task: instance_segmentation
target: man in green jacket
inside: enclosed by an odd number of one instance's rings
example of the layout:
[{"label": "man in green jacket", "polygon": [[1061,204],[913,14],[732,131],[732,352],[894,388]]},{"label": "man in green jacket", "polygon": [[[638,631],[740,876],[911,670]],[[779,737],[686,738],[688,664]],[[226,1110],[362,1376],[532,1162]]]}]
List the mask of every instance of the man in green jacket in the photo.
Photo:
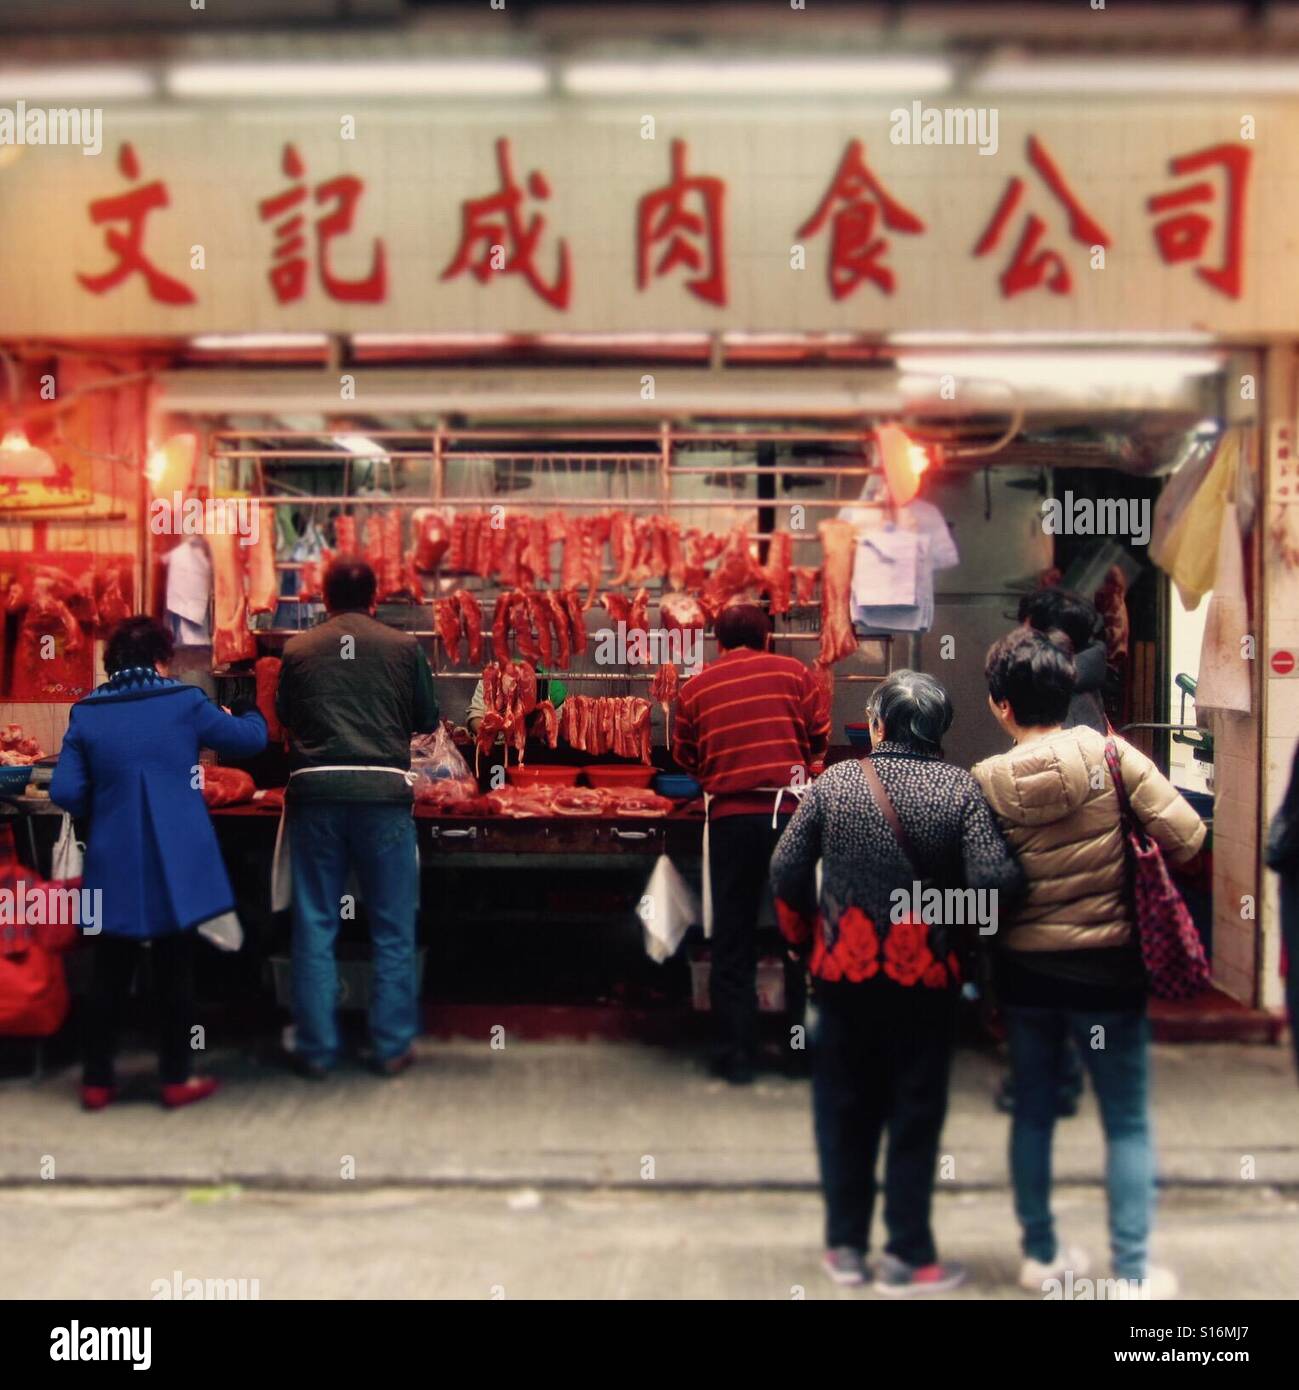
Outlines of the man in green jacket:
[{"label": "man in green jacket", "polygon": [[369,919],[372,942],[372,986],[369,1022],[375,1069],[392,1076],[409,1066],[418,1025],[414,936],[419,904],[418,857],[412,807],[409,746],[412,735],[436,730],[439,715],[429,666],[416,640],[374,619],[376,580],[371,567],[351,556],[332,563],[323,581],[327,620],[286,643],[277,694],[277,712],[290,737],[291,775],[285,803],[293,886],[292,961],[295,1063],[303,1075],[322,1078],[338,1063],[337,974],[334,952],[349,871],[355,871]]}]

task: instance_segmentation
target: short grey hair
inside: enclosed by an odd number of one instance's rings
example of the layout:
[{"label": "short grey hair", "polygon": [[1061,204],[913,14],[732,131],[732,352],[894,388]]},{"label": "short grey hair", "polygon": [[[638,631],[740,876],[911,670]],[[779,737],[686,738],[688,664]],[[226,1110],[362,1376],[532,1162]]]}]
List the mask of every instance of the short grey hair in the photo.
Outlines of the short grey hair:
[{"label": "short grey hair", "polygon": [[925,752],[941,752],[941,739],[953,721],[954,709],[944,686],[932,676],[918,671],[903,669],[891,673],[876,689],[868,702],[867,716],[883,725],[886,740]]}]

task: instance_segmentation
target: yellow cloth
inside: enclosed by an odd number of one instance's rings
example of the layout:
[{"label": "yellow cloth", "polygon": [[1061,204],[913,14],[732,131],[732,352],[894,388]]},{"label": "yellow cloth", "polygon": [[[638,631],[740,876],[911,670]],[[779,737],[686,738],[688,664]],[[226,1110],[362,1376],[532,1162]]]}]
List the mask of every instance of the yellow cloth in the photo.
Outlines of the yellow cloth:
[{"label": "yellow cloth", "polygon": [[1242,432],[1233,428],[1224,435],[1214,462],[1177,522],[1162,543],[1151,547],[1151,558],[1172,577],[1186,609],[1195,610],[1204,594],[1214,588],[1218,565],[1219,540],[1225,508],[1235,497],[1238,471],[1241,462]]}]

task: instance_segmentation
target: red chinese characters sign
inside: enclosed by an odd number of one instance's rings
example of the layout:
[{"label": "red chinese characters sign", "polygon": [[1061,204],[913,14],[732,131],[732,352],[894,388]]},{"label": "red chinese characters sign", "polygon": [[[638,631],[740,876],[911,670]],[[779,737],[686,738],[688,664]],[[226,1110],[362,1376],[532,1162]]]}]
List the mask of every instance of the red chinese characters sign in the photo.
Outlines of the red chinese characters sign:
[{"label": "red chinese characters sign", "polygon": [[[1091,144],[1079,119],[1036,114],[987,161],[977,151],[913,150],[827,120],[817,131],[721,119],[649,144],[639,159],[610,135],[602,144],[577,122],[544,124],[507,134],[466,125],[455,142],[431,127],[410,149],[397,133],[331,150],[305,128],[266,137],[254,122],[212,176],[196,177],[205,161],[148,123],[124,128],[86,193],[68,208],[67,251],[46,254],[40,291],[25,289],[15,239],[39,248],[8,198],[0,210],[0,327],[14,331],[13,305],[25,299],[37,315],[57,274],[64,307],[85,306],[77,330],[100,333],[176,324],[175,330],[283,328],[542,331],[552,322],[577,330],[694,327],[770,329],[1042,326],[1246,326],[1263,313],[1299,315],[1299,264],[1292,288],[1252,284],[1251,265],[1259,255],[1283,263],[1258,145],[1161,129],[1130,149],[1131,130],[1114,121],[1106,148]],[[34,166],[31,155],[15,167],[23,179]]]}]

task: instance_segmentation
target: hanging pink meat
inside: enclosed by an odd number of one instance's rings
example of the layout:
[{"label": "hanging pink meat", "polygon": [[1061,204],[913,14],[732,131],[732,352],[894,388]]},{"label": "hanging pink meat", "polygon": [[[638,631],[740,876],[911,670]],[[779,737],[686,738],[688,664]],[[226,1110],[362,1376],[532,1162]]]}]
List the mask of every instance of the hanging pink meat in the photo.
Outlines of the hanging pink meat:
[{"label": "hanging pink meat", "polygon": [[334,550],[337,555],[355,555],[357,551],[357,530],[356,519],[350,515],[340,514],[334,518],[333,524],[335,545]]},{"label": "hanging pink meat", "polygon": [[278,745],[284,741],[285,734],[276,712],[275,699],[282,663],[278,657],[262,656],[256,661],[254,667],[256,694],[256,704],[267,725],[268,739],[271,744]]},{"label": "hanging pink meat", "polygon": [[662,596],[659,603],[660,622],[666,631],[704,631],[706,624],[706,614],[700,601],[692,595],[672,591]]},{"label": "hanging pink meat", "polygon": [[548,747],[553,750],[557,747],[559,732],[559,713],[548,699],[539,702],[536,708],[533,731],[545,739]]},{"label": "hanging pink meat", "polygon": [[453,591],[452,599],[458,605],[460,630],[468,645],[468,662],[476,666],[481,662],[483,651],[482,614],[478,598],[463,588]]},{"label": "hanging pink meat", "polygon": [[244,591],[244,573],[238,553],[238,538],[235,534],[214,532],[207,537],[212,562],[214,609],[213,660],[219,667],[256,657],[256,643],[248,628],[246,599]]},{"label": "hanging pink meat", "polygon": [[858,648],[851,621],[851,584],[855,550],[855,532],[851,522],[835,519],[822,522],[818,528],[823,551],[820,649],[817,660],[820,665],[827,667],[855,652]]},{"label": "hanging pink meat", "polygon": [[380,520],[381,549],[380,558],[380,567],[377,572],[378,582],[378,594],[381,599],[391,599],[408,594],[404,581],[403,561],[401,540],[402,534],[402,517],[398,508],[387,509]]},{"label": "hanging pink meat", "polygon": [[570,663],[570,629],[568,612],[560,596],[553,590],[547,590],[541,596],[546,607],[553,636],[553,660],[558,669],[567,670]]},{"label": "hanging pink meat", "polygon": [[820,576],[820,570],[815,567],[796,567],[794,571],[795,585],[794,603],[801,605],[812,604],[815,600],[816,587]]},{"label": "hanging pink meat", "polygon": [[535,666],[541,658],[541,652],[531,627],[531,612],[527,594],[520,591],[514,591],[511,596],[510,619],[511,626],[520,657],[525,661]]},{"label": "hanging pink meat", "polygon": [[444,515],[440,511],[421,509],[412,514],[412,526],[415,538],[414,562],[416,569],[425,574],[435,573],[446,555],[451,543],[451,530]]},{"label": "hanging pink meat", "polygon": [[467,567],[466,562],[470,517],[469,512],[458,512],[452,522],[447,564],[448,570],[453,573],[463,573]]},{"label": "hanging pink meat", "polygon": [[261,506],[255,498],[253,515],[257,522],[257,535],[250,545],[240,546],[241,556],[248,575],[247,598],[249,614],[273,613],[278,599],[279,589],[276,561],[274,508]]},{"label": "hanging pink meat", "polygon": [[631,601],[626,595],[612,592],[605,592],[600,599],[600,604],[609,614],[612,621],[616,624],[620,622],[628,625],[631,615]]},{"label": "hanging pink meat", "polygon": [[715,614],[732,599],[760,581],[761,576],[750,552],[747,532],[741,524],[732,529],[715,569],[704,586],[702,597],[706,609]]},{"label": "hanging pink meat", "polygon": [[374,571],[378,581],[382,582],[384,552],[382,518],[375,509],[371,508],[364,524],[363,557]]},{"label": "hanging pink meat", "polygon": [[605,544],[610,534],[610,520],[608,516],[596,516],[589,519],[588,529],[583,540],[584,579],[588,592],[584,607],[589,608],[594,605],[601,584],[602,560]]},{"label": "hanging pink meat", "polygon": [[562,596],[570,621],[570,642],[572,653],[576,655],[584,654],[587,646],[587,636],[585,618],[581,603],[580,597],[573,589],[562,590]]},{"label": "hanging pink meat", "polygon": [[630,515],[622,511],[615,511],[609,516],[610,526],[609,542],[614,573],[610,581],[611,586],[620,587],[630,582],[635,563],[636,551],[635,523]]},{"label": "hanging pink meat", "polygon": [[124,564],[110,564],[101,570],[95,570],[95,589],[99,625],[106,634],[131,614],[132,608],[133,585],[130,570]]},{"label": "hanging pink meat", "polygon": [[486,666],[482,671],[483,699],[484,705],[487,710],[500,710],[502,701],[502,668],[498,665],[493,663]]},{"label": "hanging pink meat", "polygon": [[767,562],[761,569],[761,585],[770,600],[770,611],[772,615],[782,615],[789,612],[792,583],[792,534],[786,530],[772,533],[768,542]]},{"label": "hanging pink meat", "polygon": [[457,595],[437,601],[434,606],[437,631],[443,646],[445,657],[450,664],[456,665],[460,662],[461,622],[458,599],[458,593],[463,591],[457,591]]},{"label": "hanging pink meat", "polygon": [[522,520],[526,538],[522,548],[520,566],[527,574],[531,583],[549,585],[549,544],[546,520],[538,515]]},{"label": "hanging pink meat", "polygon": [[535,630],[541,664],[547,669],[551,668],[553,660],[553,648],[550,609],[542,595],[534,591],[527,594],[527,605],[529,618]]},{"label": "hanging pink meat", "polygon": [[535,669],[526,662],[515,663],[513,672],[516,682],[515,700],[519,709],[525,714],[530,714],[537,704],[537,679]]},{"label": "hanging pink meat", "polygon": [[512,600],[512,595],[503,591],[497,598],[494,606],[492,622],[493,657],[498,661],[503,662],[509,660],[509,628]]}]

